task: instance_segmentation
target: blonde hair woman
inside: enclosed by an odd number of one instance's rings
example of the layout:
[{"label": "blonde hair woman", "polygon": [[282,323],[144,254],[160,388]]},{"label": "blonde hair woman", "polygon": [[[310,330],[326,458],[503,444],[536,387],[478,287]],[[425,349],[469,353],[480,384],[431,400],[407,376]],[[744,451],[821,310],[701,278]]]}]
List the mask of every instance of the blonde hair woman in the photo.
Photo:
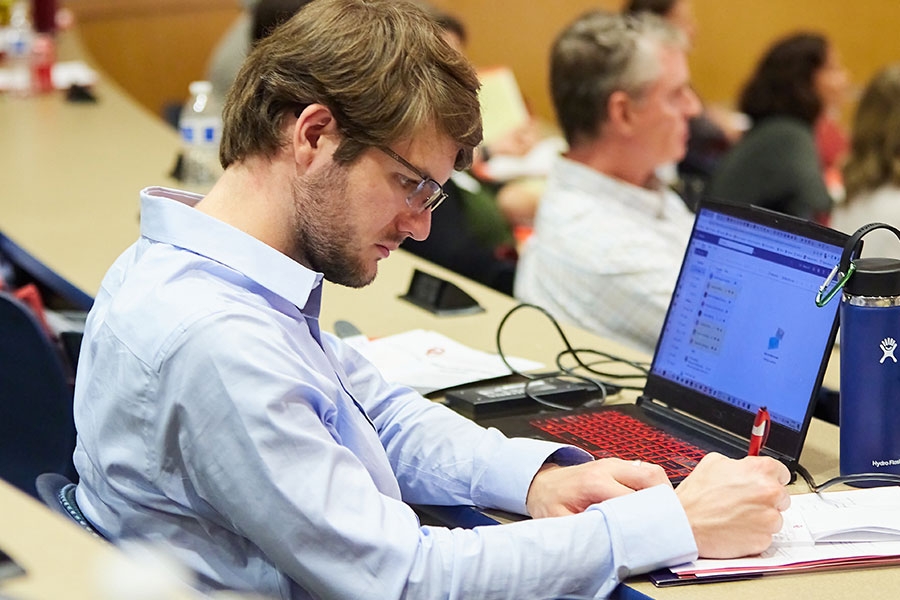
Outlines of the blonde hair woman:
[{"label": "blonde hair woman", "polygon": [[[846,202],[834,210],[832,224],[834,228],[851,233],[864,224],[876,221],[885,222],[896,226],[900,225],[900,62],[882,69],[868,84],[858,105],[853,124],[850,153],[843,170]],[[900,256],[900,243],[891,234],[872,234],[866,238],[865,256]]]}]

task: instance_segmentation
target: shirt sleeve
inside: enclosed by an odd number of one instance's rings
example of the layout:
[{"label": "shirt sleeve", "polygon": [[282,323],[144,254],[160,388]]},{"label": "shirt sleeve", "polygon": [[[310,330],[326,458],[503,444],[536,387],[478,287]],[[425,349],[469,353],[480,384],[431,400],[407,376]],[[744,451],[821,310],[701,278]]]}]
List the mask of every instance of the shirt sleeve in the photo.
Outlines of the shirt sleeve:
[{"label": "shirt sleeve", "polygon": [[526,515],[525,500],[529,486],[537,470],[552,455],[558,464],[575,464],[593,459],[587,452],[570,446],[536,439],[508,438],[496,429],[486,429],[442,405],[424,398],[412,389],[385,382],[375,367],[357,351],[328,334],[324,334],[325,340],[338,357],[349,378],[354,392],[375,424],[406,501],[414,503],[445,505],[465,504],[498,509]]},{"label": "shirt sleeve", "polygon": [[[571,594],[604,595],[624,576],[692,557],[693,539],[674,492],[665,488],[647,490],[599,505],[579,515],[467,530],[423,527],[409,506],[379,490],[362,459],[335,438],[328,424],[339,418],[359,418],[358,414],[334,414],[327,399],[337,391],[311,369],[298,378],[297,350],[289,336],[256,336],[267,341],[247,348],[240,332],[248,323],[232,315],[227,321],[198,331],[178,350],[167,379],[185,401],[162,419],[155,447],[179,448],[161,459],[161,472],[187,473],[189,483],[176,477],[159,478],[174,506],[189,505],[203,515],[203,534],[219,540],[222,547],[237,545],[233,533],[245,541],[231,551],[252,557],[255,550],[313,596],[349,598],[533,598]],[[367,407],[409,494],[431,493],[442,481],[450,488],[449,499],[472,492],[473,500],[504,506],[521,501],[536,468],[559,446],[507,440],[495,431],[483,430],[422,399],[414,402],[408,392],[384,396],[383,400]],[[425,436],[476,444],[465,452],[455,444],[425,443]],[[416,416],[439,428],[408,428],[406,420]],[[426,481],[419,490],[412,482],[418,478]],[[660,528],[670,531],[661,544]],[[259,335],[260,322],[249,324]],[[435,472],[424,472],[433,461]],[[447,467],[450,477],[437,473]]]},{"label": "shirt sleeve", "polygon": [[[459,597],[550,598],[570,595],[605,598],[623,579],[665,566],[695,560],[697,552],[688,522],[672,489],[667,486],[658,486],[596,504],[583,513],[565,517],[532,520],[491,527],[483,527],[467,530],[427,529],[432,544],[453,543],[458,559],[480,556],[478,583]],[[413,571],[415,580],[425,585],[445,578],[441,572],[425,570],[435,564],[417,563]],[[470,562],[464,568],[476,568]]]}]

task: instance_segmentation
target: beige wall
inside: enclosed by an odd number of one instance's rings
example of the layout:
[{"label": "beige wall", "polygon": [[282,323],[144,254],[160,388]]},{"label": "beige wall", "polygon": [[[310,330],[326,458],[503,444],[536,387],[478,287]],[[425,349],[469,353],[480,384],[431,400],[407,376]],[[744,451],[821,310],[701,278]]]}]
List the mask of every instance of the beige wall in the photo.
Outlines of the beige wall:
[{"label": "beige wall", "polygon": [[239,0],[64,0],[64,5],[74,11],[83,43],[99,66],[145,107],[159,115],[165,103],[184,101],[189,83],[204,76],[207,58],[218,39],[240,13]]},{"label": "beige wall", "polygon": [[[700,31],[690,61],[696,87],[705,100],[732,105],[743,81],[765,48],[779,36],[802,29],[821,31],[832,40],[850,71],[852,80],[860,87],[883,64],[900,60],[900,45],[897,41],[897,32],[900,28],[900,2],[888,0],[692,0]],[[511,0],[433,0],[436,5],[462,18],[470,32],[469,55],[478,66],[502,63],[512,66],[528,101],[538,115],[552,119],[552,109],[547,88],[547,55],[555,35],[574,18],[590,8],[620,9],[624,0],[537,0],[530,2]]]},{"label": "beige wall", "polygon": [[[699,31],[691,62],[696,88],[707,101],[731,104],[742,82],[765,47],[778,36],[801,29],[819,30],[833,40],[857,85],[861,85],[883,64],[900,60],[900,45],[895,38],[900,26],[900,1],[886,0],[693,0]],[[64,4],[76,11],[85,42],[101,66],[147,107],[157,112],[163,102],[182,97],[190,80],[202,76],[204,64],[216,40],[238,13],[239,0],[70,0]],[[553,118],[547,87],[547,54],[555,34],[579,14],[591,8],[618,9],[624,0],[431,0],[437,5],[463,19],[470,32],[469,55],[477,65],[507,64],[512,67],[534,112],[548,120]]]}]

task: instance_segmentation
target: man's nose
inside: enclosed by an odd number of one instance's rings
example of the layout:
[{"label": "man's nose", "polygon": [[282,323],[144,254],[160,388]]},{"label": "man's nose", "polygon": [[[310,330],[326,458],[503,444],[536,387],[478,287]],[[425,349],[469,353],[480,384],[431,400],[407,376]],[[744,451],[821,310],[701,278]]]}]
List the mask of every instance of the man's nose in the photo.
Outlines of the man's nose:
[{"label": "man's nose", "polygon": [[686,116],[691,117],[698,116],[702,111],[702,104],[698,96],[693,89],[688,89],[687,94],[685,112]]},{"label": "man's nose", "polygon": [[401,229],[405,231],[411,238],[417,241],[422,241],[426,239],[430,232],[432,216],[432,211],[427,208],[424,212],[418,213],[412,211],[408,212],[402,224]]}]

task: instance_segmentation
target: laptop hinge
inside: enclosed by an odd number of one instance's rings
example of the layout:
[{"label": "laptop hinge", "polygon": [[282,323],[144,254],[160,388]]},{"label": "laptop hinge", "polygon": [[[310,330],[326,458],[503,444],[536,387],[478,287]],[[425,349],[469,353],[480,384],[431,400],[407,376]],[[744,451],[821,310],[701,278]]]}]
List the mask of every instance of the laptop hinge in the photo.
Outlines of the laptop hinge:
[{"label": "laptop hinge", "polygon": [[661,420],[676,423],[682,429],[689,431],[695,431],[699,436],[714,441],[715,445],[723,446],[732,449],[731,455],[737,457],[746,454],[748,441],[738,437],[731,433],[704,421],[677,411],[664,404],[642,395],[637,399],[636,404],[644,411]]},{"label": "laptop hinge", "polygon": [[[699,436],[712,440],[716,443],[732,449],[734,457],[743,457],[746,453],[748,444],[747,440],[704,421],[677,411],[668,406],[642,394],[636,401],[640,409],[661,420],[678,424],[680,428],[696,431]],[[791,472],[791,482],[796,476],[797,462],[785,455],[766,448],[761,453],[774,458],[785,464]]]}]

